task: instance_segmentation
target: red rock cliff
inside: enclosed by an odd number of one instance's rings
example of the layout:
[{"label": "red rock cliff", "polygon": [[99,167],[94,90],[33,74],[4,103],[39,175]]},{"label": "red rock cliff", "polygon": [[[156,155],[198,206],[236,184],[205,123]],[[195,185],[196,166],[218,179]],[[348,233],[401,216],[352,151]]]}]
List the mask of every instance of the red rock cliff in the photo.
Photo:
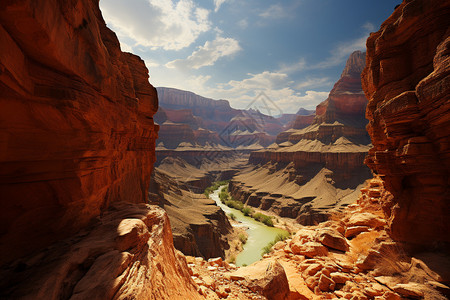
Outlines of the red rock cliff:
[{"label": "red rock cliff", "polygon": [[397,240],[430,246],[439,241],[450,242],[450,236],[450,208],[449,183],[450,157],[449,145],[450,127],[450,1],[414,0],[403,2],[383,24],[378,32],[372,33],[367,42],[367,53],[366,66],[362,75],[363,88],[368,99],[367,117],[370,121],[368,129],[373,145],[366,162],[373,170],[384,178],[386,188],[393,194],[384,200],[384,209],[388,216],[392,235]]},{"label": "red rock cliff", "polygon": [[19,1],[1,1],[0,6],[0,191],[1,202],[0,223],[0,265],[46,246],[55,241],[73,234],[88,224],[114,202],[123,201],[135,203],[145,202],[152,168],[155,159],[154,146],[157,130],[152,118],[158,107],[156,91],[148,82],[148,71],[140,58],[131,54],[122,52],[115,34],[106,27],[98,7],[98,1],[40,1],[23,0]]}]

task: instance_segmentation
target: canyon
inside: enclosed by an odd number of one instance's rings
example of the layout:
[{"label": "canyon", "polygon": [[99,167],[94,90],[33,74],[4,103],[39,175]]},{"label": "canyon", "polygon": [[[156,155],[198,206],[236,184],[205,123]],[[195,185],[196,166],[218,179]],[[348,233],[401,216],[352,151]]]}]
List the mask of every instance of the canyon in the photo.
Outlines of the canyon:
[{"label": "canyon", "polygon": [[191,299],[200,298],[187,271],[185,258],[174,250],[171,230],[167,216],[161,208],[147,205],[147,191],[156,156],[154,150],[158,129],[152,118],[158,108],[157,92],[148,82],[148,72],[142,60],[134,55],[122,52],[116,35],[106,27],[97,2],[81,0],[75,3],[60,1],[45,1],[36,6],[33,1],[3,1],[0,5],[0,96],[1,194],[0,231],[1,298],[66,299],[70,298],[93,299],[138,297],[143,298],[170,298],[182,294]]},{"label": "canyon", "polygon": [[[366,160],[368,166],[383,178],[389,194],[384,198],[383,207],[389,220],[392,236],[398,240],[419,245],[440,244],[448,245],[450,240],[448,219],[450,212],[449,175],[450,165],[448,144],[450,119],[449,114],[450,65],[449,48],[450,21],[448,20],[449,4],[444,2],[416,1],[411,3],[406,3],[381,25],[381,29],[367,39],[368,64],[363,72],[363,87],[368,99],[367,117],[370,121],[368,129],[373,145]],[[412,28],[411,25],[419,21],[424,25]],[[390,42],[384,44],[383,39]]]},{"label": "canyon", "polygon": [[[230,191],[233,197],[251,206],[275,212],[278,216],[294,218],[302,225],[312,225],[327,220],[331,214],[356,201],[365,181],[373,176],[364,164],[364,160],[369,150],[370,140],[365,129],[367,121],[364,117],[367,100],[363,94],[360,77],[365,64],[365,53],[358,51],[351,54],[340,77],[329,94],[328,98],[317,106],[314,117],[301,115],[297,116],[292,128],[280,133],[277,137],[277,143],[263,149],[251,152],[248,167],[237,174],[230,182]],[[313,119],[308,127],[304,122],[305,118]]]},{"label": "canyon", "polygon": [[[116,34],[106,27],[97,1],[45,1],[37,5],[31,0],[5,1],[0,4],[0,197],[0,298],[11,299],[374,299],[446,299],[450,296],[449,211],[448,191],[450,106],[450,2],[427,0],[405,0],[367,41],[367,52],[353,52],[327,99],[318,105],[314,113],[300,109],[296,114],[268,116],[255,109],[235,110],[224,100],[211,100],[186,91],[151,86],[144,62],[133,54],[122,52]],[[257,210],[269,213],[279,227],[288,222],[291,236],[274,244],[259,262],[239,268],[226,259],[239,232],[221,209],[202,192],[218,180],[230,180],[228,188],[233,198]]]}]

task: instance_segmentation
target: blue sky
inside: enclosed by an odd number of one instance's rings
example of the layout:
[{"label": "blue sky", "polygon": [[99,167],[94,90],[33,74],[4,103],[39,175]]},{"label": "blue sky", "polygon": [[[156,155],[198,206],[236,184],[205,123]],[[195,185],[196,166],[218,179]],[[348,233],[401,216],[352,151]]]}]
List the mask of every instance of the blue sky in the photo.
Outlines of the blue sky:
[{"label": "blue sky", "polygon": [[281,1],[247,0],[100,0],[100,6],[107,24],[118,35],[122,50],[137,54],[145,61],[150,73],[150,82],[155,86],[172,87],[191,91],[206,97],[229,100],[234,108],[247,108],[254,98],[263,91],[284,113],[294,113],[301,107],[312,109],[326,98],[333,85],[338,79],[349,54],[356,50],[364,50],[366,39],[370,32],[376,31],[384,20],[389,17],[400,0],[287,0]]}]

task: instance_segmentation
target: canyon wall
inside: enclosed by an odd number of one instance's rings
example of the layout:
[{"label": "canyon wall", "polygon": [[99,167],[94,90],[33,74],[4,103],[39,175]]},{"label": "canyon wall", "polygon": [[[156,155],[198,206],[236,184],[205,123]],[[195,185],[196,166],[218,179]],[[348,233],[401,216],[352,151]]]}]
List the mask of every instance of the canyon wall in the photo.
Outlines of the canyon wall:
[{"label": "canyon wall", "polygon": [[164,172],[164,165],[159,168],[155,168],[150,187],[150,201],[165,209],[169,218],[173,234],[174,247],[186,255],[208,258],[221,257],[225,259],[225,250],[230,248],[229,242],[227,236],[233,230],[224,212],[215,204],[214,200],[209,199],[202,193],[206,187],[212,185],[208,177],[201,177],[198,181],[204,180],[209,183],[205,185],[199,194],[196,186],[202,182],[195,182],[192,177],[191,182],[184,182],[169,171],[176,169],[180,172],[186,171],[196,172],[187,166],[181,166],[185,163],[180,159],[173,159],[174,161],[170,164],[181,164]]},{"label": "canyon wall", "polygon": [[366,161],[372,170],[383,178],[385,187],[392,194],[384,198],[383,207],[389,219],[391,234],[397,240],[431,247],[443,242],[450,242],[450,210],[449,179],[450,161],[449,140],[450,130],[450,5],[449,1],[414,0],[403,2],[383,24],[378,32],[371,34],[367,41],[367,51],[366,66],[362,75],[363,88],[369,101],[366,114],[370,122],[367,128],[372,139],[373,146]]},{"label": "canyon wall", "polygon": [[181,294],[196,300],[199,296],[188,273],[184,256],[174,250],[171,229],[165,212],[158,207],[147,205],[148,188],[155,158],[155,141],[158,129],[152,118],[158,107],[157,92],[148,82],[149,75],[144,63],[138,56],[121,52],[117,36],[105,26],[97,1],[40,1],[23,0],[19,1],[1,1],[0,6],[0,199],[0,298],[11,299],[103,299],[107,298],[122,299],[136,298],[173,299]]},{"label": "canyon wall", "polygon": [[[281,216],[296,218],[298,222],[307,225],[326,220],[333,209],[339,209],[355,201],[365,180],[371,177],[371,172],[364,164],[364,160],[370,147],[370,141],[365,127],[367,123],[364,113],[367,101],[362,90],[360,75],[364,65],[365,53],[357,51],[350,55],[341,76],[330,92],[328,98],[317,106],[315,116],[298,115],[294,127],[277,135],[277,143],[261,150],[250,152],[249,167],[233,178],[229,186],[232,195],[249,205],[271,210]],[[304,124],[309,117],[309,127]]]}]

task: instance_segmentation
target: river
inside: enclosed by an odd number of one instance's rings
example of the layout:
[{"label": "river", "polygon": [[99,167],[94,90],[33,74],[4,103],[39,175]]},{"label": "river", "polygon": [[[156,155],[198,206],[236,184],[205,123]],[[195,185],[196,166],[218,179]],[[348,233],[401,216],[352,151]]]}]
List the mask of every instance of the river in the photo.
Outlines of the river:
[{"label": "river", "polygon": [[248,239],[245,245],[243,245],[243,251],[239,253],[236,259],[236,266],[248,265],[262,258],[262,249],[270,242],[274,240],[277,234],[286,232],[285,230],[267,226],[262,223],[257,221],[250,217],[246,216],[240,211],[227,206],[220,201],[218,194],[221,189],[227,185],[221,186],[220,187],[211,194],[210,193],[210,198],[214,200],[217,204],[227,215],[231,213],[236,216],[236,221],[240,221],[240,225],[247,228]]}]

